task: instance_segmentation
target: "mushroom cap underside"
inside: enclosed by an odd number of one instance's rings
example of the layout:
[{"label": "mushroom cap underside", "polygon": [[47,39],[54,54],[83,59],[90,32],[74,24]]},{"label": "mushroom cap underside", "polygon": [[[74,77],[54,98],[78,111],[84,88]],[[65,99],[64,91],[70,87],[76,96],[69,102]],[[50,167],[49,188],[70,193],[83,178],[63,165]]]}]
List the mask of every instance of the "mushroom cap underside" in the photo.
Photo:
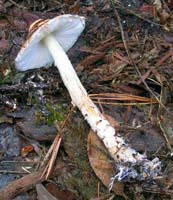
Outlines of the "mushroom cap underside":
[{"label": "mushroom cap underside", "polygon": [[35,22],[31,25],[30,30],[28,37],[28,38],[22,47],[15,60],[16,69],[22,71],[23,71],[35,68],[39,68],[44,66],[46,67],[50,66],[54,62],[52,57],[47,48],[43,42],[43,39],[50,34],[55,38],[64,50],[65,52],[69,50],[74,44],[77,40],[81,33],[85,27],[85,18],[77,15],[73,15],[67,14],[66,15],[62,15],[49,20],[39,20]]}]

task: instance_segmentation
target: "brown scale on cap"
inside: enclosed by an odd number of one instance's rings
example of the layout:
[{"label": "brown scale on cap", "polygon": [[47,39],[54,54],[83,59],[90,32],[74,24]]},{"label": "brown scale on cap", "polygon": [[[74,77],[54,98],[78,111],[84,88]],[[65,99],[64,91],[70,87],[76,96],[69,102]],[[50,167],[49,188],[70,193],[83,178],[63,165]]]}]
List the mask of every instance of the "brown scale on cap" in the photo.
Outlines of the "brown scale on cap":
[{"label": "brown scale on cap", "polygon": [[29,31],[26,42],[24,43],[21,49],[21,51],[27,47],[28,43],[30,43],[31,38],[32,36],[35,32],[35,31],[39,30],[37,29],[39,28],[47,23],[49,20],[40,19],[38,20],[37,20],[30,25],[29,30]]},{"label": "brown scale on cap", "polygon": [[30,25],[29,29],[29,33],[28,38],[30,38],[36,30],[48,22],[49,20],[48,20],[41,19],[37,20]]},{"label": "brown scale on cap", "polygon": [[27,39],[28,42],[32,36],[36,30],[37,30],[42,26],[46,24],[49,20],[46,20],[40,19],[31,24],[30,28],[29,29],[29,33]]}]

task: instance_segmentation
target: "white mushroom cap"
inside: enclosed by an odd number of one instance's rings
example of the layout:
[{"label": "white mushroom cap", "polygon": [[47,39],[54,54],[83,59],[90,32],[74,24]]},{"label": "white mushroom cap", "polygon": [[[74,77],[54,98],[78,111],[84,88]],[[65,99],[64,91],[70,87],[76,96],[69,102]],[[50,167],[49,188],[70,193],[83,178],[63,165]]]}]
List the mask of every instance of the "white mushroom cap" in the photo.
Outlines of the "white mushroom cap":
[{"label": "white mushroom cap", "polygon": [[73,15],[67,14],[66,15],[62,15],[49,20],[38,20],[31,25],[29,31],[28,39],[22,47],[15,60],[15,62],[17,70],[24,71],[29,69],[38,68],[45,66],[50,66],[54,61],[50,53],[47,48],[44,44],[42,40],[48,35],[51,34],[58,42],[64,50],[65,52],[69,50],[74,44],[77,40],[81,33],[85,27],[85,18],[77,15]]}]

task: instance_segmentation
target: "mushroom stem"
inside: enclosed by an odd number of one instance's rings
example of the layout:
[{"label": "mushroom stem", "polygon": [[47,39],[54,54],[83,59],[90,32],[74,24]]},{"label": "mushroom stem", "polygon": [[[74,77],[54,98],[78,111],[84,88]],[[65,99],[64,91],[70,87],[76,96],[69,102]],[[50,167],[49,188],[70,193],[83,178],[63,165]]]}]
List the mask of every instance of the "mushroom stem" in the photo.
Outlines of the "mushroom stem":
[{"label": "mushroom stem", "polygon": [[46,46],[51,54],[54,60],[54,62],[57,67],[59,71],[63,81],[70,94],[72,101],[73,105],[77,106],[86,120],[89,124],[94,132],[96,132],[99,137],[107,148],[113,159],[117,162],[123,165],[126,163],[131,163],[132,166],[137,164],[138,165],[147,166],[147,168],[153,168],[153,164],[152,161],[147,160],[145,155],[139,153],[127,145],[124,140],[120,135],[116,133],[115,129],[110,124],[101,113],[94,103],[92,101],[88,95],[85,89],[81,83],[69,59],[64,51],[53,35],[49,34],[43,41]]}]

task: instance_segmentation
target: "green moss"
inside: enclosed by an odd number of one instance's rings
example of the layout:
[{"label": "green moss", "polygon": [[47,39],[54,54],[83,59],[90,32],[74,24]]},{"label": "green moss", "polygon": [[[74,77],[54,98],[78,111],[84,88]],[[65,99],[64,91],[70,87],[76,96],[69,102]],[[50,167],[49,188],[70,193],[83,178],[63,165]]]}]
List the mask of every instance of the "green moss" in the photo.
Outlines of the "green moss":
[{"label": "green moss", "polygon": [[1,64],[3,68],[1,69],[0,74],[0,85],[7,84],[11,84],[14,76],[14,72],[11,67],[4,68],[3,66],[3,62],[2,61],[0,57],[0,66],[1,68]]},{"label": "green moss", "polygon": [[58,105],[54,104],[53,105],[51,104],[47,104],[45,109],[46,111],[44,112],[38,111],[35,113],[37,117],[37,123],[52,125],[56,122],[60,122],[64,121],[67,114],[67,106],[63,104],[56,104]]},{"label": "green moss", "polygon": [[63,105],[59,105],[61,104],[57,105],[52,105],[54,106],[50,105],[47,105],[47,108],[50,114],[47,116],[47,120],[48,124],[51,124],[55,122],[56,121],[60,122],[64,121],[65,118],[67,113],[67,107]]}]

